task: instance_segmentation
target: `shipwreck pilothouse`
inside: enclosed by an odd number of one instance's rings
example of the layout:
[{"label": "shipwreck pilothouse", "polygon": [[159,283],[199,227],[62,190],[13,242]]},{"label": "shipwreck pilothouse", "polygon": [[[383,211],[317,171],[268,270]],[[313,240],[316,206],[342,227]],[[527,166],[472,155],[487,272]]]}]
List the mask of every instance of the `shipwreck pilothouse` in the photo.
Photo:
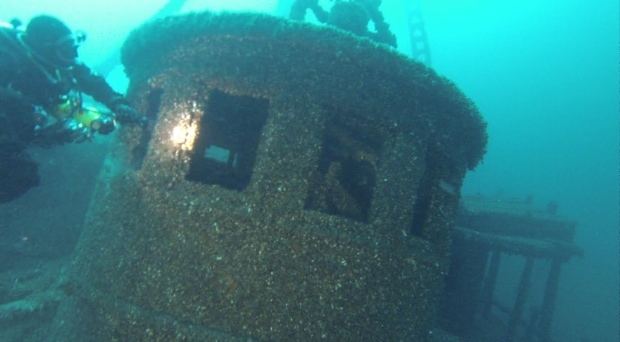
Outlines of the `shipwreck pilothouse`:
[{"label": "shipwreck pilothouse", "polygon": [[152,117],[152,128],[127,128],[105,164],[71,271],[71,299],[58,314],[72,316],[74,327],[61,333],[77,341],[87,330],[89,339],[100,340],[338,340],[425,340],[433,326],[448,255],[451,230],[464,174],[481,160],[486,142],[485,126],[474,106],[449,82],[430,69],[380,44],[338,30],[259,14],[224,14],[198,13],[152,21],[133,32],[123,48],[123,61],[131,81],[129,94],[135,106]]}]

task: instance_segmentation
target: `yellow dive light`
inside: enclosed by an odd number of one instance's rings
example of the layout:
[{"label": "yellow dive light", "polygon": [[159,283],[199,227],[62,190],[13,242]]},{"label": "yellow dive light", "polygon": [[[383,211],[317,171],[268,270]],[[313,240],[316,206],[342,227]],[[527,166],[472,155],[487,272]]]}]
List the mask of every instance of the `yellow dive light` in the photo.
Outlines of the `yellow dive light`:
[{"label": "yellow dive light", "polygon": [[73,116],[74,119],[81,123],[86,127],[90,127],[92,130],[102,134],[107,134],[114,130],[115,127],[114,122],[110,114],[102,112],[96,108],[92,107],[84,107],[80,109],[82,110],[76,112]]},{"label": "yellow dive light", "polygon": [[82,106],[79,101],[75,101],[70,98],[57,106],[55,113],[55,117],[58,119],[66,119],[71,118],[84,126],[89,128],[94,132],[102,134],[107,134],[113,131],[115,127],[115,125],[112,114],[91,106]]}]

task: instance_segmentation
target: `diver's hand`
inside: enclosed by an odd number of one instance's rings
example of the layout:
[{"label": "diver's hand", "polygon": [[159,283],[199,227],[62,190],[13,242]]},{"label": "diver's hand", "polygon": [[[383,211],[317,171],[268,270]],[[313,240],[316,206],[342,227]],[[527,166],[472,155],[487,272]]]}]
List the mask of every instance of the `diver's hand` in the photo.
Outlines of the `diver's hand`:
[{"label": "diver's hand", "polygon": [[138,124],[144,127],[148,122],[147,118],[139,113],[134,109],[130,106],[125,104],[119,104],[115,109],[116,120],[121,123],[126,124]]},{"label": "diver's hand", "polygon": [[37,129],[35,133],[34,143],[41,146],[50,146],[75,142],[80,143],[91,139],[92,133],[90,129],[84,126],[84,125],[73,119],[67,119],[46,127]]},{"label": "diver's hand", "polygon": [[95,122],[91,123],[91,128],[100,134],[105,135],[109,134],[114,131],[116,127],[113,115],[103,115]]},{"label": "diver's hand", "polygon": [[62,129],[58,132],[58,136],[63,142],[67,143],[71,142],[80,143],[86,141],[91,140],[92,136],[92,131],[90,129],[74,119],[68,119],[63,121]]}]

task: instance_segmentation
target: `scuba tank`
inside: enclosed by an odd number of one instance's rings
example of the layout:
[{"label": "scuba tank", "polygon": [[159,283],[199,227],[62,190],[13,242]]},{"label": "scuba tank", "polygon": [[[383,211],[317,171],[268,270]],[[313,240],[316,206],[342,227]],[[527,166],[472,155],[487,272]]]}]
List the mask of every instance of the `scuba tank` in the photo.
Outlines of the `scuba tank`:
[{"label": "scuba tank", "polygon": [[70,94],[61,98],[61,103],[57,105],[54,111],[54,116],[59,120],[73,119],[76,123],[80,124],[84,127],[90,129],[91,133],[108,134],[114,130],[116,125],[112,113],[100,110],[99,108],[92,106],[84,106],[82,102],[81,94]]}]

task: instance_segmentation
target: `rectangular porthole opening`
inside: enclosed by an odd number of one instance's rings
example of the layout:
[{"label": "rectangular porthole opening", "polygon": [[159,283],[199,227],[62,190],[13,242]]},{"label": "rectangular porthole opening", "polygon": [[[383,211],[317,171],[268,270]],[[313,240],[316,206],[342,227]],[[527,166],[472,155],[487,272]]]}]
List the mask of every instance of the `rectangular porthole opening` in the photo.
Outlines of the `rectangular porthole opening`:
[{"label": "rectangular porthole opening", "polygon": [[371,120],[346,113],[338,116],[339,111],[334,111],[327,123],[324,134],[319,162],[311,177],[311,183],[305,203],[305,209],[319,211],[327,214],[341,216],[368,224],[368,216],[376,183],[377,171],[385,136]]},{"label": "rectangular porthole opening", "polygon": [[[137,170],[141,168],[145,159],[149,143],[152,137],[153,129],[153,124],[149,124],[143,131],[137,144],[131,151],[132,159],[131,159],[133,168]],[[162,99],[164,92],[164,90],[160,88],[154,88],[149,90],[146,97],[146,105],[147,105],[145,114],[149,121],[154,123],[158,119],[162,103]]]},{"label": "rectangular porthole opening", "polygon": [[186,179],[190,181],[206,184],[217,185],[233,190],[241,191],[246,188],[250,181],[252,175],[259,139],[268,114],[269,100],[245,96],[231,95],[218,90],[210,92],[203,116],[201,120],[199,131]]},{"label": "rectangular porthole opening", "polygon": [[411,223],[410,232],[413,236],[420,237],[424,237],[424,227],[427,223],[432,209],[433,195],[437,181],[438,169],[436,157],[435,156],[439,154],[430,147],[429,147],[426,153],[426,162],[425,169],[421,178],[420,178],[417,190],[416,198],[413,209],[413,215]]}]

